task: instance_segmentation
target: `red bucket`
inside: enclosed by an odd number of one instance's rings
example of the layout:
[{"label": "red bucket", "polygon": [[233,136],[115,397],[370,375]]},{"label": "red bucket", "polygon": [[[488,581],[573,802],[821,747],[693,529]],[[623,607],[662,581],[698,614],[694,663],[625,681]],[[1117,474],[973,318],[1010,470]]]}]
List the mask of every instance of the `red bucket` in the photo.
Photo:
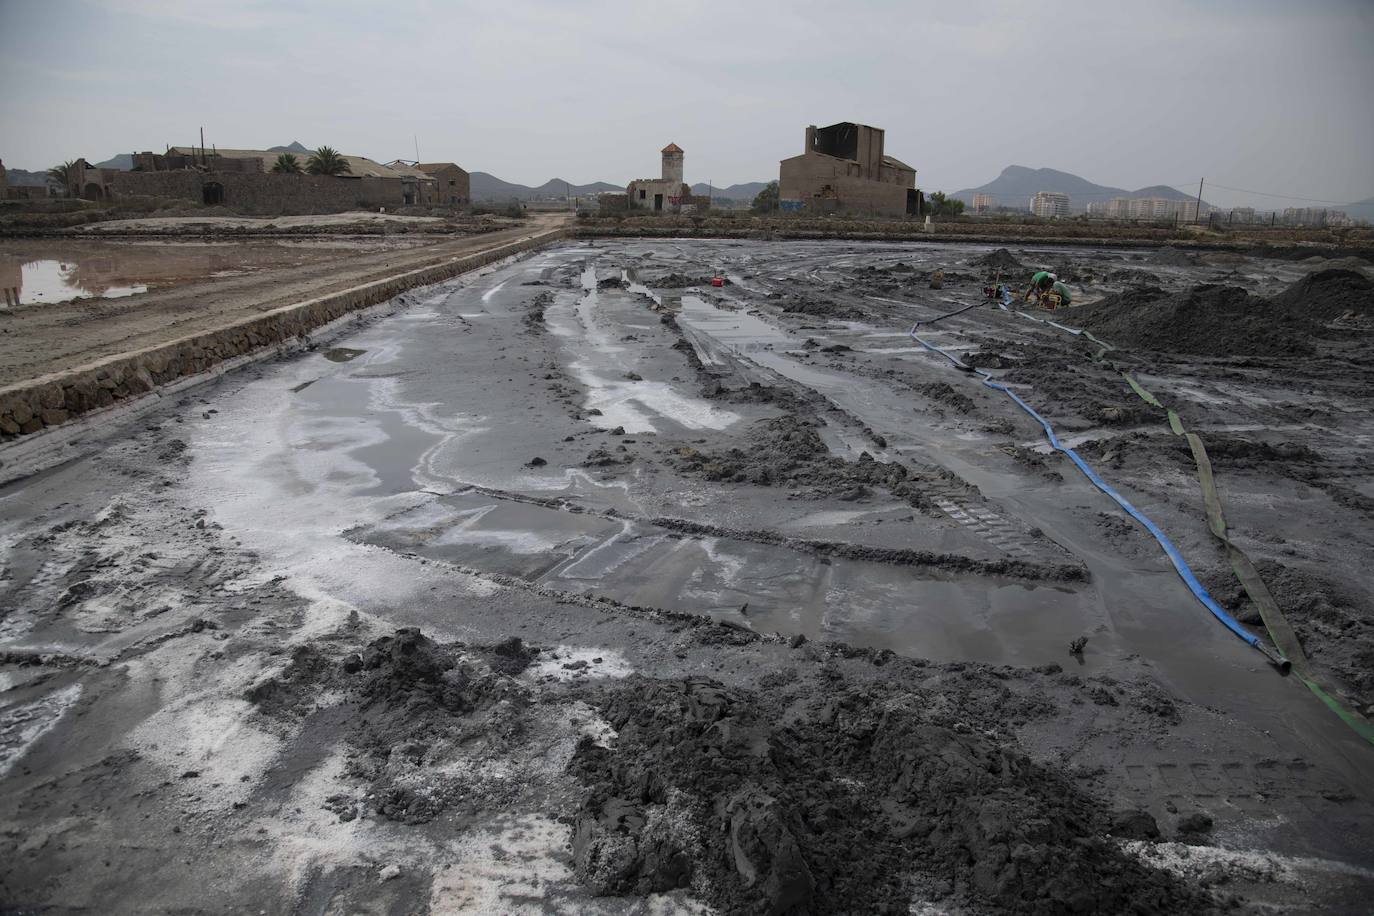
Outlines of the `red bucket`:
[{"label": "red bucket", "polygon": [[722,277],[717,276],[712,278],[711,283],[712,287],[723,287],[724,281]]}]

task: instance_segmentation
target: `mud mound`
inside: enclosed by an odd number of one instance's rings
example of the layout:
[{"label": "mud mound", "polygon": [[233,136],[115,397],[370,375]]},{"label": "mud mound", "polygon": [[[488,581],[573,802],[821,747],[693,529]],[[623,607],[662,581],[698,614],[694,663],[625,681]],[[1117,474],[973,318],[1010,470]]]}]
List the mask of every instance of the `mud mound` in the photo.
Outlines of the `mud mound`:
[{"label": "mud mound", "polygon": [[422,634],[418,628],[400,628],[394,636],[382,637],[370,644],[362,656],[362,683],[356,688],[366,706],[397,711],[403,716],[411,716],[425,711],[442,710],[449,713],[466,713],[487,703],[500,686],[494,678],[480,676],[462,661],[461,648],[456,645],[440,645]]},{"label": "mud mound", "polygon": [[371,807],[379,816],[405,823],[424,823],[457,806],[481,809],[501,807],[516,790],[507,781],[485,778],[479,767],[455,768],[450,763],[457,756],[481,759],[506,755],[514,739],[526,730],[527,690],[498,668],[518,669],[528,664],[529,649],[516,638],[484,651],[494,670],[485,671],[456,644],[440,645],[413,628],[402,628],[393,635],[377,639],[348,666],[358,678],[348,686],[350,698],[361,708],[350,741],[364,753],[350,761],[350,773],[371,786],[360,807]]},{"label": "mud mound", "polygon": [[803,408],[805,403],[804,397],[790,389],[753,382],[741,387],[731,388],[724,385],[717,379],[703,386],[703,397],[714,400],[725,400],[733,403],[748,404],[769,404],[796,411]]},{"label": "mud mound", "polygon": [[962,413],[970,413],[974,411],[976,406],[973,400],[947,383],[941,382],[917,384],[916,389],[929,398],[947,405]]},{"label": "mud mound", "polygon": [[299,646],[293,649],[290,662],[280,673],[269,677],[246,690],[243,697],[265,714],[284,718],[303,716],[315,710],[314,701],[324,685],[337,679],[337,665],[314,647]]},{"label": "mud mound", "polygon": [[1331,246],[1272,246],[1261,244],[1251,248],[1244,253],[1252,257],[1291,261],[1308,260],[1315,257],[1325,259],[1338,254],[1345,256],[1360,258],[1367,262],[1374,263],[1374,258],[1367,252],[1352,251],[1347,248],[1338,248]]},{"label": "mud mound", "polygon": [[1025,270],[1024,265],[1020,262],[1005,248],[1000,248],[971,262],[972,265],[996,269],[1011,270]]},{"label": "mud mound", "polygon": [[1157,250],[1148,256],[1147,260],[1152,263],[1164,266],[1187,267],[1195,266],[1197,262],[1196,256],[1192,254],[1171,246],[1166,246]]},{"label": "mud mound", "polygon": [[549,305],[553,304],[554,298],[552,292],[544,291],[535,296],[530,302],[522,319],[528,333],[536,334],[546,331],[545,313]]},{"label": "mud mound", "polygon": [[1310,273],[1271,299],[1256,298],[1240,288],[1204,284],[1178,294],[1170,294],[1156,287],[1140,287],[1075,311],[1073,321],[1117,345],[1200,355],[1304,355],[1313,353],[1312,338],[1331,333],[1323,326],[1351,313],[1358,317],[1374,315],[1374,282],[1356,271],[1333,269]]},{"label": "mud mound", "polygon": [[857,307],[832,301],[792,295],[781,299],[778,303],[784,313],[801,314],[816,317],[847,320],[865,318],[867,313]]},{"label": "mud mound", "polygon": [[652,288],[673,289],[704,285],[707,281],[701,277],[694,277],[675,272],[671,272],[656,278],[647,278],[642,281],[644,285]]},{"label": "mud mound", "polygon": [[1294,317],[1322,323],[1326,323],[1352,312],[1361,316],[1374,314],[1374,282],[1360,272],[1344,269],[1326,269],[1309,274],[1296,282],[1270,301],[1271,307]]},{"label": "mud mound", "polygon": [[1075,310],[1069,322],[1092,331],[1116,346],[1207,356],[1248,355],[1301,355],[1313,352],[1310,340],[1313,325],[1282,309],[1272,307],[1272,300],[1257,299],[1241,288],[1205,284],[1174,295],[1154,286],[1137,288]]},{"label": "mud mound", "polygon": [[573,828],[576,875],[597,894],[640,894],[687,886],[723,913],[907,913],[914,900],[1010,913],[1205,912],[1211,905],[1201,894],[1127,856],[1105,837],[1113,818],[1062,778],[968,727],[951,726],[933,717],[931,698],[900,688],[836,686],[833,691],[796,696],[735,690],[703,677],[668,682],[636,676],[603,692],[594,702],[618,736],[611,749],[583,740],[568,767],[590,790]]},{"label": "mud mound", "polygon": [[492,670],[501,674],[513,676],[522,672],[531,665],[541,652],[538,648],[528,646],[518,637],[512,637],[486,649],[484,654]]},{"label": "mud mound", "polygon": [[689,446],[675,449],[673,462],[679,470],[703,475],[707,480],[813,488],[816,495],[858,499],[871,495],[870,487],[881,487],[923,511],[933,511],[933,504],[903,465],[875,460],[865,452],[854,463],[833,456],[814,425],[793,415],[787,415],[753,424],[748,448],[732,448],[724,452],[706,453]]}]

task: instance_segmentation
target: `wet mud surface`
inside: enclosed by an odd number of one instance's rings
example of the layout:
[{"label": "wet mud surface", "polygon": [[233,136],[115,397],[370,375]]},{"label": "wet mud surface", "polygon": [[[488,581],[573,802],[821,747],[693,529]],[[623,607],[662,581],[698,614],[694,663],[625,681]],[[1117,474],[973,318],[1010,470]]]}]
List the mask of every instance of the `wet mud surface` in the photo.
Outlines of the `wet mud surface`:
[{"label": "wet mud surface", "polygon": [[[1363,269],[1239,256],[902,244],[652,241],[562,245],[406,298],[401,308],[298,356],[226,376],[121,426],[87,431],[78,458],[0,489],[0,884],[10,909],[47,912],[702,913],[1361,912],[1374,884],[1374,797],[1367,776],[1372,752],[1298,683],[1280,677],[1193,600],[1147,535],[1044,444],[1041,429],[1007,400],[910,340],[911,324],[979,302],[998,272],[1057,268],[1087,304],[1049,317],[1096,333],[1209,444],[1228,517],[1321,670],[1357,710],[1370,704],[1370,475],[1363,457],[1374,431],[1359,302]],[[1208,534],[1187,449],[1078,336],[987,304],[926,328],[922,334],[1015,387],[1110,481],[1165,529],[1219,600],[1250,626],[1259,622]],[[1146,346],[1164,326],[1209,327],[1230,301],[1291,316],[1309,350],[1196,348]]]}]

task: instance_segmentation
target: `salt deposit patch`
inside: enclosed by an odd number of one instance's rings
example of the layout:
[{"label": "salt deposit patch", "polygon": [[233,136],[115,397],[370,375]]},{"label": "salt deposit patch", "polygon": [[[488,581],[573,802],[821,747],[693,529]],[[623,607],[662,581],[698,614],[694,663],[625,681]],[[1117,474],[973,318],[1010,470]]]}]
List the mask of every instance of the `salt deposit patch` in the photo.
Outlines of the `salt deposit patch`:
[{"label": "salt deposit patch", "polygon": [[491,300],[496,295],[506,286],[509,280],[504,280],[495,286],[483,293],[480,300],[485,303]]},{"label": "salt deposit patch", "polygon": [[1322,875],[1344,875],[1374,881],[1374,870],[1355,865],[1317,858],[1288,856],[1261,851],[1233,850],[1210,846],[1197,846],[1174,842],[1152,843],[1141,841],[1126,841],[1121,844],[1124,849],[1148,865],[1173,873],[1191,882],[1199,882],[1206,886],[1212,886],[1235,880],[1266,883],[1278,883],[1302,886],[1308,879],[1320,881]]},{"label": "salt deposit patch", "polygon": [[607,381],[594,372],[583,368],[574,367],[579,380],[588,388],[585,408],[601,410],[601,416],[591,415],[588,420],[602,429],[621,427],[628,433],[649,433],[658,431],[653,418],[658,417],[692,430],[708,429],[723,430],[739,420],[738,414],[715,406],[704,400],[684,395],[671,384],[653,381]]},{"label": "salt deposit patch", "polygon": [[580,675],[592,678],[624,678],[635,670],[619,651],[603,648],[589,648],[560,645],[540,654],[538,661],[527,669],[526,674],[536,681],[549,676],[562,680],[569,680]]},{"label": "salt deposit patch", "polygon": [[680,894],[654,894],[632,902],[613,898],[590,898],[575,885],[570,864],[568,827],[545,815],[529,814],[515,818],[506,824],[470,834],[453,847],[451,864],[435,874],[431,889],[430,912],[437,916],[460,913],[499,916],[526,914],[537,916],[551,912],[596,914],[613,913],[640,916],[708,916],[713,910]]},{"label": "salt deposit patch", "polygon": [[130,736],[129,743],[146,757],[161,765],[173,776],[193,770],[201,775],[196,789],[216,791],[229,795],[247,794],[280,749],[280,739],[248,724],[246,720],[254,708],[245,700],[220,699],[164,707],[138,727]]}]

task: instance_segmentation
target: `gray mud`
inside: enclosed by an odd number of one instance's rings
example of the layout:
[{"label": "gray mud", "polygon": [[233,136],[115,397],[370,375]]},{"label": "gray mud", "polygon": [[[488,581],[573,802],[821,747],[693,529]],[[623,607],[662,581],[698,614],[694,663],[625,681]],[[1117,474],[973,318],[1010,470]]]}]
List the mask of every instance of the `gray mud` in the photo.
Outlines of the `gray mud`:
[{"label": "gray mud", "polygon": [[[1208,895],[1127,856],[1107,837],[1114,821],[1123,822],[1057,775],[982,734],[1012,712],[968,705],[968,697],[924,691],[900,682],[855,685],[836,672],[819,692],[815,684],[779,678],[756,690],[735,689],[705,677],[665,680],[637,677],[589,696],[618,736],[610,749],[584,738],[569,767],[590,790],[574,825],[573,855],[579,877],[598,893],[623,895],[690,887],[722,913],[908,913],[912,899],[1007,913],[1207,912],[1218,908]],[[1158,832],[1148,815],[1127,832]]]},{"label": "gray mud", "polygon": [[900,463],[879,461],[865,451],[853,462],[834,456],[818,432],[819,423],[791,415],[760,421],[751,428],[748,444],[723,452],[707,453],[686,444],[674,450],[676,467],[684,472],[700,475],[709,481],[781,486],[816,496],[836,496],[845,501],[855,501],[871,497],[876,487],[925,512],[936,511],[929,495],[910,469]]},{"label": "gray mud", "polygon": [[[0,891],[13,912],[573,912],[613,916],[715,912],[1123,913],[1242,912],[1363,913],[1374,884],[1374,810],[1366,749],[1295,679],[1283,680],[1194,601],[1149,536],[1044,443],[1042,430],[1010,402],[909,339],[911,323],[981,301],[981,288],[950,272],[944,290],[929,289],[929,275],[972,254],[955,245],[664,241],[566,244],[397,302],[397,310],[297,356],[233,373],[127,421],[81,432],[65,464],[0,489]],[[1357,281],[1317,273],[1280,310],[1303,321],[1320,359],[1136,349],[1117,352],[1209,442],[1234,536],[1252,553],[1322,674],[1351,699],[1369,695],[1373,483],[1364,446],[1373,434],[1364,333],[1337,310]],[[1008,383],[1165,530],[1225,605],[1254,621],[1206,527],[1186,449],[1083,340],[984,303],[923,332]],[[1024,254],[1083,278],[1083,302],[1112,297],[1145,254],[1066,249]],[[1261,303],[1305,275],[1304,265],[1259,261],[1224,281]],[[709,273],[734,277],[730,289],[658,301],[623,276],[655,286]],[[1206,262],[1159,269],[1173,287],[1215,283],[1222,268]]]},{"label": "gray mud", "polygon": [[1258,298],[1241,288],[1200,284],[1181,294],[1169,293],[1157,287],[1138,288],[1075,311],[1070,320],[1115,345],[1206,356],[1263,355],[1304,356],[1315,354],[1313,337],[1329,336],[1325,324],[1344,315],[1357,320],[1374,313],[1374,283],[1357,272],[1337,269],[1311,273],[1271,299]]},{"label": "gray mud", "polygon": [[1005,248],[999,248],[988,254],[974,260],[970,263],[977,266],[1010,271],[1021,271],[1025,269],[1024,265]]}]

